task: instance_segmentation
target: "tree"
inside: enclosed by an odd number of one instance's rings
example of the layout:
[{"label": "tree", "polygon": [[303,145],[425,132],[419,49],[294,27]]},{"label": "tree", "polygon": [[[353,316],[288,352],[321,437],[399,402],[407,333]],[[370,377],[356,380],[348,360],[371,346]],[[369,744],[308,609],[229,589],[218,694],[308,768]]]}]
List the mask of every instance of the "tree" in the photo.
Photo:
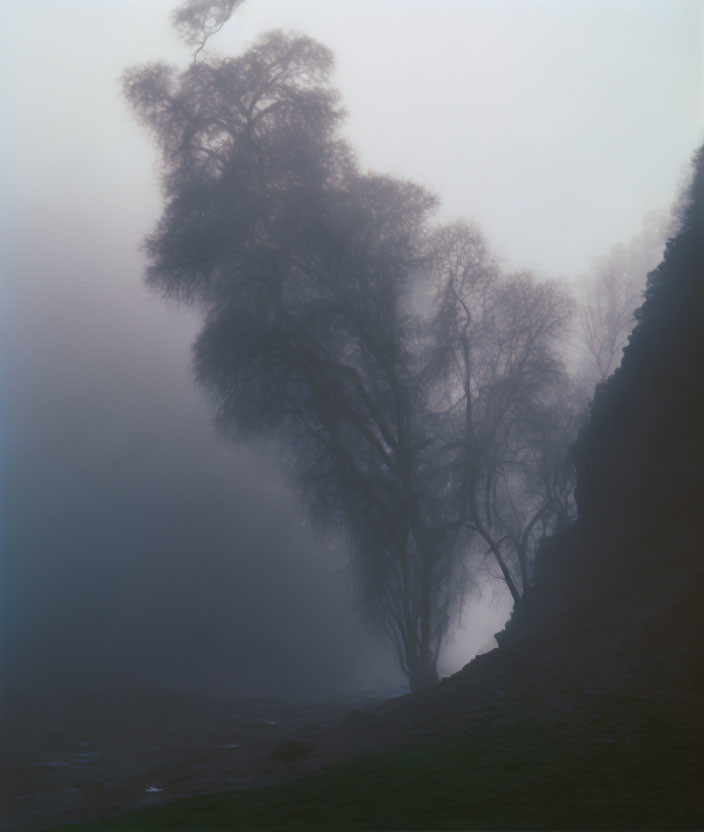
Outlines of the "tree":
[{"label": "tree", "polygon": [[[336,133],[342,113],[327,79],[333,62],[329,51],[306,37],[270,33],[240,57],[193,62],[182,74],[159,63],[133,69],[125,75],[125,92],[138,117],[152,130],[160,145],[165,206],[161,219],[146,244],[149,283],[170,295],[202,306],[205,324],[195,346],[196,374],[218,399],[220,424],[235,437],[276,436],[282,441],[309,511],[323,522],[344,530],[351,541],[359,586],[369,617],[391,645],[414,690],[436,681],[439,649],[465,589],[467,555],[473,536],[483,537],[510,581],[503,552],[513,544],[521,561],[539,523],[546,529],[558,508],[537,459],[547,459],[549,449],[534,453],[540,431],[530,425],[549,404],[561,372],[553,347],[568,307],[554,286],[537,285],[529,275],[503,276],[479,232],[462,225],[433,230],[430,221],[436,198],[415,184],[360,172],[349,145]],[[529,472],[546,485],[546,498],[527,509],[529,528],[518,531],[516,511],[510,525],[505,508],[527,488]],[[420,311],[415,300],[420,288],[431,295],[429,307]]]},{"label": "tree", "polygon": [[578,291],[579,309],[576,337],[580,361],[577,371],[590,399],[595,385],[604,382],[619,365],[623,351],[635,322],[634,313],[641,303],[648,273],[656,267],[660,261],[667,236],[672,229],[662,214],[655,212],[646,215],[640,233],[627,243],[616,244],[608,254],[594,260],[590,272],[581,277]]},{"label": "tree", "polygon": [[530,589],[532,558],[540,536],[550,534],[569,522],[571,515],[572,470],[567,451],[573,433],[574,413],[565,394],[568,379],[558,353],[571,313],[571,300],[555,283],[536,284],[526,272],[503,277],[474,230],[460,225],[439,231],[437,258],[439,283],[443,298],[438,318],[449,353],[449,378],[442,380],[447,412],[443,420],[445,468],[458,503],[455,513],[494,558],[515,603]]}]

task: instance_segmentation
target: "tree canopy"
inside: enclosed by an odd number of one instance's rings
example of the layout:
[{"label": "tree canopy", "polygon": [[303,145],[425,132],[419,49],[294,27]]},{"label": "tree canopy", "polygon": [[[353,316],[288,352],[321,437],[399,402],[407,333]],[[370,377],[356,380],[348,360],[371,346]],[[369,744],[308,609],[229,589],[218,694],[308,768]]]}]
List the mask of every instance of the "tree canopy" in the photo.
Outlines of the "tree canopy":
[{"label": "tree canopy", "polygon": [[674,231],[673,223],[660,212],[650,212],[644,219],[641,231],[626,244],[620,243],[612,247],[609,253],[593,260],[590,271],[580,277],[576,340],[579,355],[576,371],[589,399],[595,386],[605,381],[618,367],[630,334],[636,322],[635,314],[643,299],[647,276],[660,262],[666,240]]},{"label": "tree canopy", "polygon": [[185,0],[172,12],[172,22],[183,40],[188,45],[196,48],[194,55],[194,61],[205,46],[209,38],[219,32],[232,15],[236,7],[242,4],[243,0]]}]

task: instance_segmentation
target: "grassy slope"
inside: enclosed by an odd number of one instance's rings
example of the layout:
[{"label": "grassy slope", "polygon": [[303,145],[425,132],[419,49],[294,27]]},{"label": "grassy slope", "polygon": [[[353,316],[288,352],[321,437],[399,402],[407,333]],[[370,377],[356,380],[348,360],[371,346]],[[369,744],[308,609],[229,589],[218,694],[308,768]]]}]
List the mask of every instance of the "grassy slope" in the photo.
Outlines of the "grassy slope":
[{"label": "grassy slope", "polygon": [[195,798],[110,819],[60,828],[72,832],[149,832],[161,830],[209,832],[216,830],[276,830],[596,828],[698,828],[704,821],[699,788],[697,742],[649,709],[643,720],[633,721],[634,702],[593,708],[577,726],[542,721],[539,717],[506,719],[473,735],[457,736],[406,749],[397,749],[335,766],[316,776],[274,787]]}]

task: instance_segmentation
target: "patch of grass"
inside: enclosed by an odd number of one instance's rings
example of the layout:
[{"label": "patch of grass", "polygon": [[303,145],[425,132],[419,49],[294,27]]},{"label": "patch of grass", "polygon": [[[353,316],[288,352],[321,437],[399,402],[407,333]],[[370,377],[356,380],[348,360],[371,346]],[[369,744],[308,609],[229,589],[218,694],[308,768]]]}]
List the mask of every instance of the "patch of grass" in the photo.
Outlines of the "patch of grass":
[{"label": "patch of grass", "polygon": [[302,830],[562,829],[579,828],[697,828],[704,820],[701,807],[697,807],[696,746],[683,745],[666,726],[651,725],[641,732],[604,731],[603,726],[574,726],[549,724],[534,719],[403,749],[398,749],[340,764],[314,776],[280,786],[194,798],[109,819],[57,828],[52,832],[214,832],[256,830],[295,832]]}]

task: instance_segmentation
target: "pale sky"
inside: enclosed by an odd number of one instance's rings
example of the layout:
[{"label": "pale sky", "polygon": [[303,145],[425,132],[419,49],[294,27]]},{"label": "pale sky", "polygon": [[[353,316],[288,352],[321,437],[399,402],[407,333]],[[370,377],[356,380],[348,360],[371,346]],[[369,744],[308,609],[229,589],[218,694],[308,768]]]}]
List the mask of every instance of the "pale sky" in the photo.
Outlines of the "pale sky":
[{"label": "pale sky", "polygon": [[[693,151],[704,138],[704,2],[695,0],[436,0],[432,3],[403,0],[248,0],[212,43],[213,50],[235,53],[272,26],[301,30],[331,47],[337,56],[337,81],[349,113],[347,131],[369,168],[418,180],[439,193],[443,216],[475,218],[511,266],[529,266],[551,274],[573,275],[582,271],[590,259],[637,232],[644,212],[668,208]],[[150,170],[151,148],[126,114],[117,94],[117,79],[124,66],[156,58],[183,63],[188,57],[168,23],[172,0],[39,0],[11,5],[2,48],[10,134],[10,204],[30,212],[49,211],[47,185],[61,191],[70,183],[79,208],[110,200],[123,227],[143,228],[158,206]]]}]

